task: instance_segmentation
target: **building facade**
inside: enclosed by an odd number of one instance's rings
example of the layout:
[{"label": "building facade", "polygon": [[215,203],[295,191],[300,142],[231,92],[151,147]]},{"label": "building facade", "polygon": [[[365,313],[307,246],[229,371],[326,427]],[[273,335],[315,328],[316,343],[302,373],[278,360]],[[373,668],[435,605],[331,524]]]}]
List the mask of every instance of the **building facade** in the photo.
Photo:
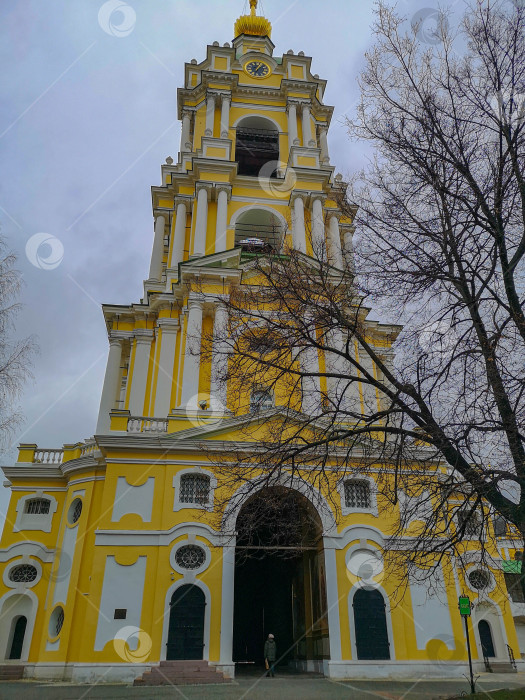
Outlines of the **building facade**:
[{"label": "building facade", "polygon": [[[203,659],[232,678],[237,664],[261,661],[264,636],[274,631],[284,663],[336,677],[412,677],[416,674],[462,675],[467,661],[463,623],[457,611],[458,594],[464,591],[477,603],[469,623],[475,663],[481,668],[484,653],[496,661],[507,661],[510,647],[518,661],[525,650],[525,604],[515,584],[520,570],[516,542],[505,524],[494,527],[493,559],[501,565],[490,570],[480,568],[474,555],[465,576],[445,562],[441,571],[442,593],[433,595],[425,583],[411,582],[402,600],[393,605],[396,583],[384,576],[383,545],[391,527],[371,478],[332,480],[341,505],[341,518],[336,518],[323,492],[314,500],[299,476],[286,486],[291,509],[309,516],[316,544],[292,559],[240,557],[235,534],[243,506],[221,525],[214,516],[214,502],[222,482],[213,464],[233,445],[243,443],[255,400],[259,411],[278,409],[278,399],[247,391],[234,407],[227,383],[219,381],[212,352],[198,350],[225,323],[226,307],[220,303],[232,285],[249,284],[252,256],[289,247],[311,256],[317,240],[327,244],[335,264],[351,253],[352,221],[344,217],[337,203],[344,184],[331,165],[327,136],[334,108],[323,104],[326,82],[311,72],[311,59],[302,52],[274,56],[270,22],[256,14],[257,0],[251,0],[251,14],[238,19],[233,43],[208,45],[205,60],[186,63],[184,86],[178,90],[178,114],[182,127],[179,157],[162,165],[162,184],[152,188],[154,235],[150,269],[141,302],[103,307],[109,340],[109,354],[95,437],[54,450],[21,444],[18,463],[2,468],[12,493],[0,547],[0,658],[3,664],[24,664],[26,677],[84,680],[132,680],[165,659]],[[369,321],[369,336],[387,355],[396,329]],[[513,597],[505,594],[505,575]]]}]

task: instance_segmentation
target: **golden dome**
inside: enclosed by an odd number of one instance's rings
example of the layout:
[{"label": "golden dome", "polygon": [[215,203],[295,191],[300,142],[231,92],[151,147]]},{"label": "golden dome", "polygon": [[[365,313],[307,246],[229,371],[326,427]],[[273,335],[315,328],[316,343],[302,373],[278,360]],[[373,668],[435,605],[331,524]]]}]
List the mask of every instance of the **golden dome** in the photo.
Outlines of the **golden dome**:
[{"label": "golden dome", "polygon": [[250,0],[250,7],[251,11],[250,15],[244,15],[238,18],[234,27],[234,36],[237,37],[243,34],[257,36],[266,36],[270,37],[272,28],[271,24],[266,18],[256,15],[256,11],[258,0]]}]

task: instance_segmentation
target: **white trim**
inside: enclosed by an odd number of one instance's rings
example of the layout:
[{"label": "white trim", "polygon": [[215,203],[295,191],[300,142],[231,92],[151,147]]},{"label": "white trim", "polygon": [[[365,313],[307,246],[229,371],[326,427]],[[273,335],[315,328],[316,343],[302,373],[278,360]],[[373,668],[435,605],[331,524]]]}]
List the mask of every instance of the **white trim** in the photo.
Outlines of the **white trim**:
[{"label": "white trim", "polygon": [[353,608],[353,601],[356,591],[363,588],[377,590],[382,596],[385,603],[385,614],[388,640],[389,644],[390,657],[389,661],[395,661],[396,658],[395,653],[393,630],[391,618],[391,610],[388,596],[382,587],[374,582],[374,586],[365,585],[361,582],[357,582],[351,589],[348,595],[348,611],[350,630],[351,645],[352,655],[352,659],[359,663],[371,662],[375,664],[382,663],[389,660],[359,660],[357,654],[354,613]]},{"label": "white trim", "polygon": [[[195,541],[195,537],[190,535],[187,539],[177,542],[170,551],[170,563],[173,569],[186,578],[189,574],[196,575],[205,571],[209,566],[211,562],[211,553],[209,548],[205,544],[200,541]],[[179,549],[189,545],[197,546],[203,550],[205,555],[205,559],[202,565],[195,569],[188,569],[180,566],[176,560],[176,554]]]},{"label": "white trim", "polygon": [[324,547],[325,567],[325,579],[327,599],[327,607],[329,634],[330,656],[330,661],[338,661],[342,660],[340,617],[339,599],[337,577],[337,567],[335,549]]},{"label": "white trim", "polygon": [[[174,489],[174,503],[173,508],[174,512],[185,509],[190,509],[213,510],[214,496],[215,489],[217,488],[217,480],[213,473],[198,466],[194,466],[186,469],[180,470],[173,476],[172,484]],[[203,504],[199,503],[195,503],[181,502],[179,498],[181,477],[190,474],[202,475],[209,477],[209,485],[208,502]]]},{"label": "white trim", "polygon": [[[38,605],[38,599],[34,591],[26,590],[22,592],[18,590],[12,590],[4,594],[0,599],[0,623],[4,620],[8,611],[4,609],[5,603],[13,596],[27,597],[31,602],[31,611],[27,618],[27,622],[21,656],[19,663],[21,663],[28,660],[29,653],[31,645]],[[0,659],[6,659],[9,643],[9,637],[7,634],[4,639],[5,646],[4,649],[0,648]],[[17,614],[15,609],[14,614],[10,618],[10,625],[12,625],[12,620]]]},{"label": "white trim", "polygon": [[[490,599],[475,599],[472,604],[472,625],[479,657],[483,661],[483,654],[479,634],[478,625],[481,620],[485,620],[489,623],[491,634],[496,656],[494,658],[495,661],[508,661],[507,647],[508,641],[506,630],[500,606]],[[492,612],[499,625],[499,635],[495,633],[491,620],[479,614],[484,608]]]},{"label": "white trim", "polygon": [[[45,492],[41,489],[37,489],[36,491],[20,498],[17,503],[16,507],[17,517],[13,528],[13,532],[18,532],[24,530],[28,530],[46,532],[51,533],[53,516],[57,509],[58,503],[54,496]],[[50,501],[48,514],[31,514],[25,513],[26,502],[34,499],[45,499]]]},{"label": "white trim", "polygon": [[25,555],[35,557],[46,563],[53,561],[56,550],[48,549],[41,544],[30,540],[25,540],[25,541],[12,544],[4,549],[0,549],[0,562],[8,562],[12,557]]},{"label": "white trim", "polygon": [[187,585],[195,585],[203,591],[205,597],[204,620],[204,631],[203,640],[204,644],[203,651],[203,660],[209,661],[210,637],[211,599],[211,594],[206,584],[199,580],[190,580],[186,576],[170,586],[166,594],[164,611],[165,610],[162,636],[160,656],[161,661],[166,660],[167,652],[167,645],[170,617],[170,605],[171,599],[176,590],[182,586]]},{"label": "white trim", "polygon": [[[27,588],[31,588],[39,582],[42,576],[42,567],[39,561],[32,559],[26,555],[23,556],[8,563],[4,570],[2,578],[4,585],[8,588],[15,589],[16,592],[23,594]],[[19,565],[32,565],[37,571],[37,576],[32,582],[18,582],[12,581],[9,577],[10,572]]]},{"label": "white trim", "polygon": [[228,228],[234,228],[239,218],[244,214],[251,210],[254,211],[264,211],[270,213],[278,218],[283,234],[287,229],[287,223],[285,218],[282,214],[272,207],[264,205],[256,206],[252,204],[241,208],[234,212],[229,222]]},{"label": "white trim", "polygon": [[[347,475],[338,481],[337,486],[337,490],[339,494],[341,503],[341,510],[343,517],[355,513],[367,513],[375,517],[378,517],[377,495],[377,485],[375,481],[372,477],[365,475],[358,474],[354,475]],[[359,507],[351,507],[346,505],[345,492],[345,482],[363,482],[367,483],[369,487],[370,503],[371,503],[370,507],[365,508]]]},{"label": "white trim", "polygon": [[[330,535],[337,532],[337,526],[333,513],[326,500],[319,490],[299,477],[286,473],[282,473],[267,486],[280,486],[297,491],[305,497],[312,505],[318,514],[323,526],[323,534]],[[228,505],[222,523],[222,530],[227,533],[234,532],[237,517],[246,500],[265,487],[266,483],[261,482],[261,478],[257,477],[250,480],[238,489],[231,497],[229,503],[234,502],[234,507],[230,510]],[[315,502],[311,496],[315,492]]]},{"label": "white trim", "polygon": [[[221,620],[220,643],[220,665],[226,667],[225,670],[232,678],[234,674],[234,668],[232,658],[233,652],[233,628],[234,606],[235,543],[237,542],[233,538],[231,545],[223,547],[222,552],[223,561],[221,603]],[[233,672],[232,672],[230,667],[233,667]]]},{"label": "white trim", "polygon": [[196,522],[190,523],[185,522],[174,526],[169,531],[159,530],[148,531],[140,530],[98,530],[95,534],[95,546],[102,546],[169,546],[174,540],[183,535],[193,535],[208,540],[213,547],[222,547],[230,544],[231,539],[215,531],[208,525]]},{"label": "white trim", "polygon": [[[264,120],[268,121],[274,125],[279,134],[284,133],[281,127],[275,120],[268,116],[262,115],[259,111],[255,111],[250,113],[242,115],[230,126],[235,129],[241,122],[249,118],[253,117]],[[238,106],[237,104],[234,106]]]}]

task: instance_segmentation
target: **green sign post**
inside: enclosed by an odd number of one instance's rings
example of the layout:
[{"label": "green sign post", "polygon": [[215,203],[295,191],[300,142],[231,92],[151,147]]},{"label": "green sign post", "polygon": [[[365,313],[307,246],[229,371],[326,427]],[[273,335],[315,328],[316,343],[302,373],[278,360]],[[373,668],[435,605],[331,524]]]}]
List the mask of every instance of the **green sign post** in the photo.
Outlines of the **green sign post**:
[{"label": "green sign post", "polygon": [[464,620],[468,654],[470,674],[470,679],[471,693],[475,694],[475,683],[473,673],[471,653],[468,623],[468,618],[471,614],[471,604],[470,599],[466,596],[459,596],[459,605],[458,605],[460,613]]}]

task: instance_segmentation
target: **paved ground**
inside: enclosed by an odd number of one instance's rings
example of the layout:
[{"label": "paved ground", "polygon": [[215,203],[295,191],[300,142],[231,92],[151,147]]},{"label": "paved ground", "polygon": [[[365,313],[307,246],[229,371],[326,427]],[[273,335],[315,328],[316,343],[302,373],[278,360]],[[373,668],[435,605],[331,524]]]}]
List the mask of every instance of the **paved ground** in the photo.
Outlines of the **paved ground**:
[{"label": "paved ground", "polygon": [[[175,698],[182,700],[314,700],[322,699],[339,700],[370,700],[377,698],[384,700],[435,700],[470,691],[466,680],[362,681],[336,681],[305,675],[278,674],[274,679],[255,676],[241,677],[231,684],[220,685],[135,688],[124,685],[79,685],[25,681],[13,683],[0,682],[0,700],[98,700],[102,699],[113,700],[151,700],[159,698]],[[477,690],[486,692],[488,700],[491,696],[491,691],[502,688],[523,688],[523,696],[525,700],[525,673],[512,674],[482,674],[477,683]]]}]

